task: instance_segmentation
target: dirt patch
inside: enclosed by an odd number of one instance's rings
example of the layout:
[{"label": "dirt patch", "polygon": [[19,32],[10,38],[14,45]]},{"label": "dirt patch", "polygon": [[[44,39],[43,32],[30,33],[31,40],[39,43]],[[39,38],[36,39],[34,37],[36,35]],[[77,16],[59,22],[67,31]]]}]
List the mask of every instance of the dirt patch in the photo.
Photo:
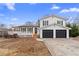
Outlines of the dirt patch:
[{"label": "dirt patch", "polygon": [[[46,56],[50,55],[50,54],[47,48],[43,42],[41,42],[37,41],[32,38],[19,38],[15,39],[10,39],[0,42],[0,49],[1,47],[0,52],[1,52],[1,53],[0,53],[1,56],[1,54],[2,53],[2,55],[12,55],[19,56],[17,55],[26,56],[33,56],[31,55],[35,56],[33,55],[38,56]],[[3,50],[3,52],[2,52],[1,51]],[[4,52],[7,51],[6,53]]]},{"label": "dirt patch", "polygon": [[14,50],[4,49],[0,49],[0,56],[4,56],[5,54],[5,56],[12,55],[16,55],[17,53],[16,52],[18,51]]}]

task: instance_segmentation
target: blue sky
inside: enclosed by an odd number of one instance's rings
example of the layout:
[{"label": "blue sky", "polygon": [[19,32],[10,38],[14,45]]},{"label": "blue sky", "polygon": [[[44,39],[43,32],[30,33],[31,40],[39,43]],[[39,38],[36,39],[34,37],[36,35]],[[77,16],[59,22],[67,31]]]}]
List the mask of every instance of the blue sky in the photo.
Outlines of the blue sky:
[{"label": "blue sky", "polygon": [[79,4],[75,3],[77,4],[69,3],[38,3],[40,4],[36,3],[0,3],[0,23],[9,24],[7,25],[12,24],[23,24],[28,21],[34,22],[41,18],[42,16],[50,14],[54,14],[64,17],[69,18],[68,22],[69,21],[73,22],[73,20],[70,20],[73,18],[77,16],[78,14],[79,16]]}]

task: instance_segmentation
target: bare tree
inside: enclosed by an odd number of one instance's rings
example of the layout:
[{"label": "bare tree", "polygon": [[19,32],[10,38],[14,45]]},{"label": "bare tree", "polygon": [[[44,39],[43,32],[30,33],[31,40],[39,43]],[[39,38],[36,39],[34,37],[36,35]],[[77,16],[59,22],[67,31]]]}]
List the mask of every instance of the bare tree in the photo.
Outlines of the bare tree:
[{"label": "bare tree", "polygon": [[74,20],[75,25],[76,24],[79,24],[79,16],[77,15]]},{"label": "bare tree", "polygon": [[0,28],[5,28],[6,26],[6,24],[0,24]]}]

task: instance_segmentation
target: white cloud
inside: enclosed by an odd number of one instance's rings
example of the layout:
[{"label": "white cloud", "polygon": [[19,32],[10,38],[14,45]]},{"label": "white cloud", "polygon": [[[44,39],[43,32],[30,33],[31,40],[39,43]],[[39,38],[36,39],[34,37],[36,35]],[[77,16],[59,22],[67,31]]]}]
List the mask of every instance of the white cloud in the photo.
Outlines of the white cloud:
[{"label": "white cloud", "polygon": [[68,9],[64,9],[59,12],[62,13],[69,12],[69,10]]},{"label": "white cloud", "polygon": [[8,9],[11,10],[15,10],[15,3],[7,3],[5,4]]},{"label": "white cloud", "polygon": [[18,18],[13,18],[10,20],[14,21],[18,20]]},{"label": "white cloud", "polygon": [[53,10],[54,9],[60,9],[60,7],[56,5],[53,5],[51,9]]},{"label": "white cloud", "polygon": [[59,12],[61,13],[72,12],[79,12],[79,8],[70,8],[68,9],[64,9]]}]

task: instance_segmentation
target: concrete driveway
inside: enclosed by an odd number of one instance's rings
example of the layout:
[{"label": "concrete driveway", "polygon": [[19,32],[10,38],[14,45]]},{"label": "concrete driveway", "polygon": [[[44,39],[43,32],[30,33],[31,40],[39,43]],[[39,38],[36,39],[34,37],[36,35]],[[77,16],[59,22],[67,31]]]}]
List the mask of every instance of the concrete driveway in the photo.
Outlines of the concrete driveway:
[{"label": "concrete driveway", "polygon": [[79,40],[78,42],[74,40],[70,39],[44,39],[44,42],[47,47],[49,50],[51,54],[51,55],[60,56],[79,56]]}]

